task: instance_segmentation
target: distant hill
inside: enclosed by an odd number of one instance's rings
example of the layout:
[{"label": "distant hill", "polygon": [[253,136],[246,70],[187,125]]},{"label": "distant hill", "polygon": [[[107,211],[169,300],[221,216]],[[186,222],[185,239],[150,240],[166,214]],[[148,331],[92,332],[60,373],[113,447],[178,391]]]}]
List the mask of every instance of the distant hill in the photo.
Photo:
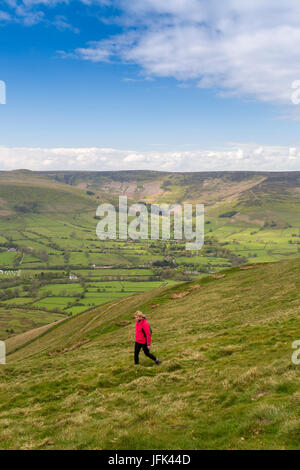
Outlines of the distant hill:
[{"label": "distant hill", "polygon": [[0,216],[20,211],[23,204],[30,211],[54,212],[75,211],[95,209],[97,201],[108,201],[115,202],[118,195],[127,195],[130,201],[141,201],[157,203],[165,202],[170,203],[196,202],[205,204],[208,215],[215,216],[231,213],[235,223],[252,223],[257,226],[267,223],[284,227],[289,224],[300,226],[300,221],[298,208],[300,201],[300,172],[222,172],[176,173],[145,171],[88,172],[76,171],[63,171],[33,172],[26,170],[0,172]]},{"label": "distant hill", "polygon": [[[66,215],[78,212],[92,210],[94,213],[97,206],[96,202],[96,198],[93,198],[84,190],[53,180],[45,175],[26,170],[18,170],[9,172],[0,172],[0,216],[4,217],[12,215],[26,215],[31,213],[40,214],[62,214]],[[105,194],[105,200],[116,201],[109,194]]]},{"label": "distant hill", "polygon": [[300,202],[300,172],[211,172],[177,173],[146,171],[87,172],[76,171],[78,172],[68,171],[64,172],[38,172],[39,175],[68,185],[104,195],[127,195],[129,199],[136,201],[160,202],[175,203],[192,202],[205,203],[209,215],[219,215],[234,209],[237,215],[235,221],[246,222],[257,221],[261,224],[274,222],[280,225],[289,224],[292,220],[300,225],[298,206]]},{"label": "distant hill", "polygon": [[[7,366],[0,368],[0,440],[2,449],[276,449],[299,449],[299,367],[292,363],[292,342],[300,338],[299,319],[300,300],[299,281],[300,261],[295,260],[234,269],[190,283],[160,289],[112,302],[42,330],[38,337],[36,332],[11,339],[7,343],[9,353]],[[134,324],[132,313],[139,308],[149,317],[153,333],[153,351],[163,362],[159,368],[142,355],[140,367],[133,366],[133,344]]]},{"label": "distant hill", "polygon": [[36,233],[41,233],[40,226],[46,224],[55,226],[58,220],[65,226],[72,225],[78,230],[89,230],[95,238],[95,220],[96,208],[100,203],[109,202],[117,207],[119,195],[127,195],[130,203],[135,202],[158,203],[205,203],[205,229],[206,239],[210,237],[244,259],[255,258],[257,262],[276,261],[288,256],[300,256],[300,172],[214,172],[178,173],[147,171],[86,172],[80,171],[58,171],[34,172],[26,170],[0,172],[0,234],[12,236],[14,231],[28,230],[34,222]]}]

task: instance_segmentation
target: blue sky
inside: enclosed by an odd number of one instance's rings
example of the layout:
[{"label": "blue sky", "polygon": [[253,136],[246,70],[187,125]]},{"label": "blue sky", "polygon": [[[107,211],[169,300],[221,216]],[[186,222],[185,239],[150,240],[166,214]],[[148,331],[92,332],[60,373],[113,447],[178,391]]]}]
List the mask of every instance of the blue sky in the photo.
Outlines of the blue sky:
[{"label": "blue sky", "polygon": [[300,6],[293,0],[284,2],[263,0],[228,0],[224,2],[201,0],[131,0],[2,0],[0,8],[0,79],[6,83],[7,95],[5,105],[0,105],[0,169],[28,168],[33,169],[157,169],[178,171],[225,170],[300,170],[300,105],[291,103],[292,83],[300,79],[300,53],[297,47],[300,39]]}]

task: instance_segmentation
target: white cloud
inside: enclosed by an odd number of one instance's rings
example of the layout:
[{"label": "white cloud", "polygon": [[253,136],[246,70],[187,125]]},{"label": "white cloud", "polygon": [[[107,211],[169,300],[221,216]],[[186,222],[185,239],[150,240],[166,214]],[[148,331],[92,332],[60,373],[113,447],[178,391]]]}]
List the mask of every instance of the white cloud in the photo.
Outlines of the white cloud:
[{"label": "white cloud", "polygon": [[[139,65],[146,77],[172,77],[178,80],[183,87],[186,82],[194,81],[199,88],[212,88],[221,96],[231,95],[260,100],[264,102],[291,104],[292,83],[300,78],[300,2],[296,0],[174,0],[79,0],[88,8],[97,6],[99,10],[99,18],[102,18],[102,9],[112,6],[110,13],[116,12],[115,20],[124,32],[97,42],[84,44],[75,51],[75,56],[85,60],[96,62],[106,62],[117,59],[127,63]],[[63,16],[49,21],[47,8],[62,4],[73,8],[74,0],[4,0],[15,13],[15,20],[30,26],[42,21],[48,24],[52,22],[60,29],[68,29],[77,32]],[[299,113],[286,111],[285,118],[299,119]],[[75,57],[70,51],[65,51],[61,57]],[[111,14],[108,21],[115,21]]]},{"label": "white cloud", "polygon": [[174,77],[180,81],[195,80],[200,87],[217,89],[221,95],[227,94],[253,98],[268,102],[291,103],[291,85],[294,80],[300,79],[300,51],[298,45],[300,41],[300,2],[293,0],[228,0],[224,2],[217,0],[170,0],[166,3],[159,0],[117,0],[113,3],[120,5],[124,12],[123,22],[127,29],[123,34],[91,44],[76,51],[79,57],[94,61],[117,57],[127,63],[139,64],[147,76]]},{"label": "white cloud", "polygon": [[7,22],[11,21],[11,15],[8,13],[4,11],[0,11],[0,22]]},{"label": "white cloud", "polygon": [[158,170],[171,171],[220,171],[224,170],[265,171],[287,171],[300,170],[300,147],[276,146],[266,146],[250,144],[229,144],[222,149],[183,151],[157,151],[137,152],[130,150],[122,150],[110,148],[16,148],[0,147],[0,170],[24,169],[39,170],[97,170],[101,171],[108,170]]},{"label": "white cloud", "polygon": [[44,10],[46,8],[55,6],[59,4],[64,4],[68,5],[72,0],[4,0],[4,2],[11,10],[9,13],[9,20],[30,27],[42,22],[46,24],[53,24],[58,30],[62,31],[68,29],[76,33],[80,31],[70,25],[63,16],[56,16],[53,20],[48,18]]},{"label": "white cloud", "polygon": [[64,31],[67,30],[72,31],[77,34],[80,32],[79,29],[72,26],[63,15],[60,15],[56,16],[52,24],[60,31]]}]

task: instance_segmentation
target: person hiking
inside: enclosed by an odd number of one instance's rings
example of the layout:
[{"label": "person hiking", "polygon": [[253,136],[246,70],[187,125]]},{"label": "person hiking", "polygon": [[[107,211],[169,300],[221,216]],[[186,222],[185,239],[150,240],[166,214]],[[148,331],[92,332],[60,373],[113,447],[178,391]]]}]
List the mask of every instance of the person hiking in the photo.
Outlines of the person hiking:
[{"label": "person hiking", "polygon": [[158,365],[162,363],[154,355],[150,353],[151,341],[151,332],[149,324],[147,321],[147,319],[141,311],[137,311],[134,315],[136,320],[135,333],[135,344],[134,359],[135,365],[139,365],[139,354],[141,349],[143,349],[144,354],[151,359]]}]

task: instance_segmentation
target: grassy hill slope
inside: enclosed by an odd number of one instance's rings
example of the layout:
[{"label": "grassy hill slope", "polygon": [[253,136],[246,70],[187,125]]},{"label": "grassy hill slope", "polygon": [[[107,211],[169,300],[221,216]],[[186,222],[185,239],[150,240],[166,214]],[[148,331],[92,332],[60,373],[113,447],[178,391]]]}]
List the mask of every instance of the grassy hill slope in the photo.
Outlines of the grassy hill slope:
[{"label": "grassy hill slope", "polygon": [[[300,420],[299,367],[291,363],[292,342],[300,338],[299,309],[300,305],[299,282],[300,261],[294,260],[279,263],[232,269],[222,275],[206,277],[199,281],[161,289],[119,300],[64,321],[9,355],[7,365],[0,368],[0,448],[5,449],[16,448],[29,449],[33,448],[48,449],[63,448],[84,449],[252,449],[299,448]],[[134,323],[132,313],[138,308],[146,312],[153,330],[153,351],[164,363],[159,367],[142,356],[140,366],[134,366],[132,359]]]},{"label": "grassy hill slope", "polygon": [[[47,214],[52,217],[61,214],[66,218],[75,213],[92,211],[94,214],[97,206],[96,198],[89,195],[82,188],[76,188],[58,181],[54,181],[46,176],[38,173],[27,170],[19,170],[8,172],[0,172],[0,217],[6,217],[16,215],[20,217],[32,214]],[[106,193],[105,198],[109,201],[117,199],[112,199],[110,195]]]},{"label": "grassy hill slope", "polygon": [[175,203],[188,202],[202,202],[208,207],[217,207],[221,204],[235,205],[240,203],[258,206],[257,201],[262,199],[264,203],[276,201],[285,202],[288,195],[292,199],[299,199],[300,172],[256,172],[238,171],[178,173],[147,171],[114,171],[94,172],[70,171],[62,172],[40,172],[34,173],[44,178],[64,183],[73,187],[89,189],[93,191],[118,195],[123,194],[136,201],[146,201]]}]

